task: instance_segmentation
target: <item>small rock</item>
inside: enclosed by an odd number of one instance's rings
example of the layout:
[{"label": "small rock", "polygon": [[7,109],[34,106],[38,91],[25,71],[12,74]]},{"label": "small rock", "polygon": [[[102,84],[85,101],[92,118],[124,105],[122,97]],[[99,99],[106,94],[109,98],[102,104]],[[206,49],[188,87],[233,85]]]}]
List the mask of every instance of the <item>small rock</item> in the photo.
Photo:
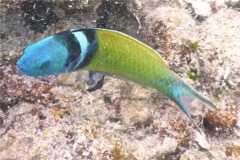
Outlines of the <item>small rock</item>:
[{"label": "small rock", "polygon": [[215,5],[219,7],[220,6],[224,6],[225,2],[225,0],[216,0]]},{"label": "small rock", "polygon": [[211,151],[210,149],[210,152],[213,157],[212,159],[227,159],[225,151],[223,150],[212,149]]},{"label": "small rock", "polygon": [[151,97],[151,95],[153,92],[153,90],[149,88],[144,88],[138,85],[134,85],[131,91],[131,97],[134,99],[149,99],[147,98]]},{"label": "small rock", "polygon": [[134,102],[134,104],[132,105],[127,106],[123,108],[122,107],[121,114],[121,122],[124,124],[132,126],[133,125],[137,127],[145,126],[143,127],[149,126],[152,122],[153,118],[152,113],[149,108],[149,107],[145,105],[145,104],[140,101],[138,102]]},{"label": "small rock", "polygon": [[178,141],[177,143],[176,139],[168,137],[165,137],[164,139],[161,147],[155,156],[156,159],[168,159],[167,156],[168,158],[169,154],[174,153],[176,150],[178,146]]},{"label": "small rock", "polygon": [[57,81],[58,79],[58,83],[66,85],[71,85],[75,83],[76,81],[77,72],[74,72],[70,73],[63,73],[59,75],[58,76]]},{"label": "small rock", "polygon": [[210,146],[206,138],[206,134],[204,132],[200,134],[201,133],[197,132],[196,132],[195,136],[196,134],[195,139],[200,146],[204,149],[205,149],[209,150],[210,148]]},{"label": "small rock", "polygon": [[211,13],[211,9],[210,4],[206,3],[208,2],[200,1],[193,1],[191,2],[193,9],[194,7],[194,10],[197,15],[206,17],[210,15]]},{"label": "small rock", "polygon": [[165,153],[170,152],[174,152],[176,149],[178,145],[178,143],[175,139],[167,137],[165,138],[164,138],[162,146],[162,151]]},{"label": "small rock", "polygon": [[209,159],[206,153],[200,151],[196,149],[197,150],[188,150],[183,154],[181,155],[180,160],[209,160]]}]

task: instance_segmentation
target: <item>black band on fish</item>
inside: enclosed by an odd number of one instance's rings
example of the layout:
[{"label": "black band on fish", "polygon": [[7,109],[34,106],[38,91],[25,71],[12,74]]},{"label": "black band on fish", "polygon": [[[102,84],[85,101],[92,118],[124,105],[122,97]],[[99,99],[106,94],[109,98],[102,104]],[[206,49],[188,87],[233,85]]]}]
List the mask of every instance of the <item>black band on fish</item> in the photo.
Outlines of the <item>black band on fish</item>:
[{"label": "black band on fish", "polygon": [[53,36],[53,38],[60,42],[63,46],[65,46],[68,52],[69,56],[68,60],[66,64],[66,66],[68,66],[80,56],[81,52],[81,48],[79,42],[75,36],[74,34],[73,34],[69,31],[63,31],[65,32],[61,32]]},{"label": "black band on fish", "polygon": [[97,40],[95,36],[95,32],[94,30],[82,29],[80,30],[72,30],[71,32],[75,37],[80,45],[81,51],[81,53],[78,58],[77,58],[73,61],[72,62],[71,66],[71,70],[74,70],[79,69],[87,65],[90,61],[96,51],[98,47]]}]

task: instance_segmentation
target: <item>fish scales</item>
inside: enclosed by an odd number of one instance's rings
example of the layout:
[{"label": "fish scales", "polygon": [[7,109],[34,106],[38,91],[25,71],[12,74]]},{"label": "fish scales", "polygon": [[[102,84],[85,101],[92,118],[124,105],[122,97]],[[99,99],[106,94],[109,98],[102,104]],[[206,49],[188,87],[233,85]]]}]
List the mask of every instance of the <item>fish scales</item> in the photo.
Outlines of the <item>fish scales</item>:
[{"label": "fish scales", "polygon": [[96,32],[96,37],[99,45],[97,50],[90,62],[88,66],[84,67],[83,69],[98,71],[104,72],[110,74],[114,74],[130,80],[156,88],[162,92],[167,93],[164,88],[166,85],[166,87],[171,80],[173,72],[167,67],[165,63],[158,54],[154,50],[147,46],[124,34],[120,34],[119,32],[110,32],[105,30],[101,30]]}]

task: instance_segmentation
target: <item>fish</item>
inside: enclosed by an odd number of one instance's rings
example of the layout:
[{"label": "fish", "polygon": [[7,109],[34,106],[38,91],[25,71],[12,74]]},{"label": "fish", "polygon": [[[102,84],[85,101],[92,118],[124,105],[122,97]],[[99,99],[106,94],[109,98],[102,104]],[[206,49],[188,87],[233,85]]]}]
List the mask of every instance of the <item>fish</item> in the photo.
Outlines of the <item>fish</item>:
[{"label": "fish", "polygon": [[[164,60],[157,51],[136,39],[124,33],[114,30],[95,28],[81,28],[79,29],[73,29],[57,33],[28,46],[24,49],[24,53],[17,63],[17,69],[22,74],[35,77],[41,76],[54,75],[71,72],[79,70],[85,70],[102,73],[106,75],[112,75],[154,88],[168,97],[178,105],[191,121],[192,110],[199,107],[201,105],[206,106],[213,110],[217,107],[207,98],[184,81],[184,80],[168,67]],[[196,105],[193,103],[196,99],[200,103]]]}]

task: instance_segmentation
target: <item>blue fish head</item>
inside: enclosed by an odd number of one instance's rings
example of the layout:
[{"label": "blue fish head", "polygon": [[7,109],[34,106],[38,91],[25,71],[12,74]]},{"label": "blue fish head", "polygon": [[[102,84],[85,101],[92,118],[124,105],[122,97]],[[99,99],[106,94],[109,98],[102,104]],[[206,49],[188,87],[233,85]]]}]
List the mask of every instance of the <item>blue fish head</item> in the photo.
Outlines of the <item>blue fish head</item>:
[{"label": "blue fish head", "polygon": [[54,75],[63,72],[66,64],[68,60],[68,52],[65,46],[54,39],[52,35],[49,37],[44,39],[40,41],[25,48],[23,56],[21,57],[17,63],[17,68],[19,72],[26,75],[35,77],[39,76]]}]

